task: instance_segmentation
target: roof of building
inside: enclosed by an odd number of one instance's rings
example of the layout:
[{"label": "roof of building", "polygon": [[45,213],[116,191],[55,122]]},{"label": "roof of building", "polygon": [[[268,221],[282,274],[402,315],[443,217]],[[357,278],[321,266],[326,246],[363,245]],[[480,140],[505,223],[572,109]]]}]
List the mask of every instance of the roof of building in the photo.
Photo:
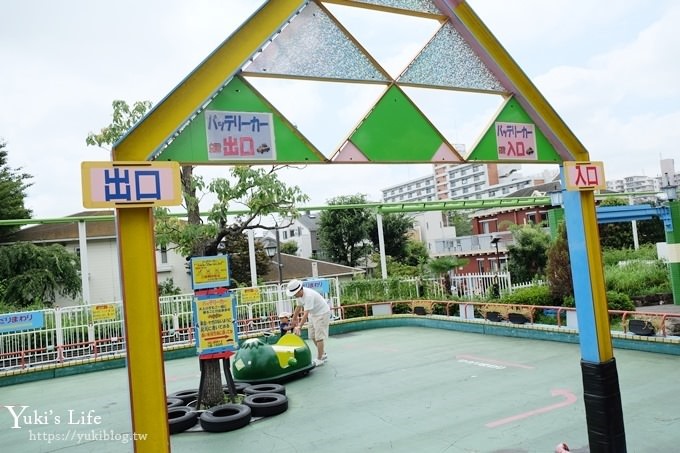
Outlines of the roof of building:
[{"label": "roof of building", "polygon": [[[317,271],[319,277],[339,277],[344,276],[351,277],[365,272],[363,269],[347,266],[337,264],[319,260],[310,259],[281,253],[282,273],[282,281],[288,281],[295,278],[300,279],[311,277],[314,273],[312,263],[317,263]],[[269,272],[261,277],[267,283],[278,282],[279,279],[276,260],[272,260],[272,265]]]},{"label": "roof of building", "polygon": [[312,232],[318,231],[319,228],[320,218],[319,214],[314,212],[307,212],[300,216],[297,220],[300,223],[308,230]]},{"label": "roof of building", "polygon": [[[79,236],[78,229],[78,222],[68,222],[64,223],[53,223],[31,226],[21,229],[12,236],[11,241],[36,242],[54,242],[78,240]],[[105,220],[103,221],[92,221],[86,222],[86,234],[88,238],[108,238],[116,236],[115,220]],[[85,211],[73,214],[67,217],[113,216],[115,212],[108,210],[100,210],[98,211]]]}]

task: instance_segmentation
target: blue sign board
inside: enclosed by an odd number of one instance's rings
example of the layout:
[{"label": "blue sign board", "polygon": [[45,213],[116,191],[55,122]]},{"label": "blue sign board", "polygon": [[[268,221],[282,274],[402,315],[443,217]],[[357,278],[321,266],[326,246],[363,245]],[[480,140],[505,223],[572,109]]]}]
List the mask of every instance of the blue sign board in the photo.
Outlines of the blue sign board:
[{"label": "blue sign board", "polygon": [[0,314],[0,333],[4,333],[44,328],[44,315],[42,311],[32,311],[30,312]]}]

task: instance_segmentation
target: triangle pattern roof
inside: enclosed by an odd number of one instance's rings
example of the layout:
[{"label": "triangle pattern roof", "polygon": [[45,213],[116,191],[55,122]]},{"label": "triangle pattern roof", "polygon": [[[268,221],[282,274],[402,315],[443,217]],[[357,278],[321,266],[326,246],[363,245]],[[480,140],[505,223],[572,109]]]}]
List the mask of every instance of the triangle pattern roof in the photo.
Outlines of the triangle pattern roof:
[{"label": "triangle pattern roof", "polygon": [[310,2],[253,60],[244,70],[244,74],[275,75],[305,78],[336,79],[370,82],[377,81],[387,83],[390,77],[360,45],[352,40],[348,32],[329,15],[323,7]]},{"label": "triangle pattern roof", "polygon": [[[172,159],[185,163],[300,163],[369,162],[463,162],[462,158],[398,85],[414,86],[505,95],[509,100],[494,122],[509,122],[506,117],[521,115],[519,123],[532,125],[537,142],[536,158],[525,162],[559,162],[563,160],[589,160],[587,151],[464,0],[269,0],[114,146],[114,160]],[[389,83],[385,94],[349,135],[350,148],[345,142],[330,159],[322,154],[270,103],[242,78],[253,75],[314,80],[331,79],[361,83]],[[382,68],[326,9],[323,3],[336,3],[340,5],[442,20],[443,25],[397,80],[391,80]],[[269,117],[274,124],[270,131],[257,137],[224,135],[215,141],[204,138],[211,117],[206,112],[233,116],[247,114],[238,120],[250,124],[268,124]],[[497,155],[498,146],[490,148],[490,128],[485,131],[470,155],[470,160],[507,161],[508,154]],[[210,159],[211,143],[242,143],[251,157],[247,159],[230,154],[214,161]],[[234,86],[240,83],[244,92],[235,95]],[[253,157],[254,148],[263,155]],[[295,145],[291,152],[287,147],[289,142]]]},{"label": "triangle pattern roof", "polygon": [[558,163],[562,160],[540,129],[535,127],[529,116],[515,98],[509,98],[501,108],[499,113],[467,157],[468,161],[539,163]]},{"label": "triangle pattern roof", "polygon": [[456,162],[461,162],[462,158],[455,152],[442,135],[418,109],[415,105],[398,86],[392,85],[378,102],[373,109],[361,122],[358,128],[351,134],[349,141],[367,157],[370,162],[399,162],[405,160],[411,162],[431,162],[442,146],[449,149],[449,153],[445,154],[439,153],[438,157],[446,156]]}]

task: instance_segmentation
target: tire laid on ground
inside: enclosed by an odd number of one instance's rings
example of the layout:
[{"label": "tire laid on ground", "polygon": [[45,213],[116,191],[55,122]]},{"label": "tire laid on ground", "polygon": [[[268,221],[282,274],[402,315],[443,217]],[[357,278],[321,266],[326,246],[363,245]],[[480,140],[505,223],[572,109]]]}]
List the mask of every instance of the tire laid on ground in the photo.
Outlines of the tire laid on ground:
[{"label": "tire laid on ground", "polygon": [[244,389],[244,393],[247,395],[251,395],[261,393],[277,393],[282,395],[286,395],[285,387],[280,384],[273,384],[257,384],[249,386]]},{"label": "tire laid on ground", "polygon": [[[252,385],[248,383],[239,382],[235,382],[237,383],[234,383],[235,389],[237,394],[243,394],[245,389],[250,386]],[[228,394],[229,390],[228,385],[223,385],[223,391]]]},{"label": "tire laid on ground", "polygon": [[254,417],[264,417],[277,415],[286,411],[288,407],[288,400],[287,396],[277,393],[259,393],[246,396],[243,403],[251,408],[253,418]]},{"label": "tire laid on ground", "polygon": [[202,413],[199,418],[202,427],[204,431],[213,432],[225,432],[235,430],[243,427],[249,424],[252,417],[252,413],[249,406],[242,404],[226,404],[214,407]]},{"label": "tire laid on ground", "polygon": [[181,399],[186,406],[190,401],[198,399],[198,389],[189,389],[187,390],[182,390],[168,395],[168,398],[177,398]]},{"label": "tire laid on ground", "polygon": [[198,419],[198,413],[191,408],[186,406],[179,406],[168,408],[168,416],[169,430],[170,434],[175,434],[183,432],[195,425]]},{"label": "tire laid on ground", "polygon": [[166,399],[166,403],[168,408],[182,406],[186,405],[182,399],[173,397],[167,397]]}]

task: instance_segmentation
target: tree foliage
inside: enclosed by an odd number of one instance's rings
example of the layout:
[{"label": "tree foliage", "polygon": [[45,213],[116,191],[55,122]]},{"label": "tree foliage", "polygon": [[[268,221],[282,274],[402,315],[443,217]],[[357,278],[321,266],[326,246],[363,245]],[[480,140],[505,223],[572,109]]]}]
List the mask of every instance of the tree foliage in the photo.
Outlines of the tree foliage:
[{"label": "tree foliage", "polygon": [[561,305],[566,298],[574,296],[572,276],[566,229],[565,224],[561,223],[558,228],[557,237],[551,245],[548,251],[546,269],[546,275],[549,291],[554,303]]},{"label": "tree foliage", "polygon": [[79,274],[79,260],[78,256],[70,252],[60,245],[38,246],[30,243],[23,242],[0,247],[0,299],[7,304],[20,308],[36,304],[52,305],[57,294],[72,298],[76,298],[81,293],[81,278]]},{"label": "tree foliage", "polygon": [[[410,217],[403,213],[388,213],[382,215],[382,222],[385,253],[398,261],[404,261],[407,252],[406,247],[408,239],[408,233],[413,227],[413,221]],[[374,221],[370,224],[369,237],[373,243],[375,250],[379,249],[379,241],[377,219],[375,216]]]},{"label": "tree foliage", "polygon": [[[0,220],[23,219],[31,218],[32,211],[25,206],[26,190],[33,184],[28,181],[33,177],[25,173],[21,173],[21,168],[10,168],[8,164],[8,152],[5,141],[0,140]],[[18,230],[19,226],[2,226],[0,229],[0,242],[4,242],[9,239],[12,233]]]},{"label": "tree foliage", "polygon": [[287,241],[282,243],[280,248],[280,252],[283,253],[291,255],[295,255],[296,254],[298,250],[298,246],[297,242],[293,241]]},{"label": "tree foliage", "polygon": [[136,101],[130,106],[125,100],[115,100],[112,102],[113,114],[111,124],[103,128],[97,133],[90,132],[86,138],[86,144],[92,146],[97,146],[106,149],[104,145],[110,146],[114,144],[151,109],[152,105],[151,101]]},{"label": "tree foliage", "polygon": [[423,242],[412,239],[408,239],[406,245],[406,253],[404,258],[403,263],[410,266],[423,266],[429,259],[429,253],[427,247]]},{"label": "tree foliage", "polygon": [[[331,260],[337,263],[349,266],[356,266],[361,259],[365,259],[371,252],[371,244],[369,233],[374,218],[369,209],[359,207],[346,209],[321,211],[318,234],[321,246]],[[366,195],[358,194],[357,195],[339,196],[328,201],[328,205],[353,205],[366,203]]]},{"label": "tree foliage", "polygon": [[455,227],[457,236],[465,236],[472,235],[472,223],[467,212],[463,211],[455,210],[457,211],[446,211],[449,218],[449,224]]},{"label": "tree foliage", "polygon": [[550,236],[541,227],[533,225],[525,225],[521,226],[513,226],[511,229],[514,239],[514,244],[508,245],[508,269],[514,282],[526,282],[543,276],[545,272],[545,268],[547,261],[547,251],[550,246]]},{"label": "tree foliage", "polygon": [[[245,166],[230,167],[230,178],[215,178],[206,187],[217,199],[208,213],[207,223],[191,224],[174,217],[169,216],[167,210],[161,209],[156,210],[156,242],[171,249],[173,243],[184,256],[212,256],[221,253],[233,253],[246,230],[259,228],[271,230],[275,228],[262,220],[273,215],[293,219],[297,218],[300,214],[296,206],[307,201],[309,197],[302,193],[298,186],[290,186],[279,180],[277,172],[281,167],[274,167],[268,169]],[[248,212],[234,216],[228,213],[235,210]]]}]

